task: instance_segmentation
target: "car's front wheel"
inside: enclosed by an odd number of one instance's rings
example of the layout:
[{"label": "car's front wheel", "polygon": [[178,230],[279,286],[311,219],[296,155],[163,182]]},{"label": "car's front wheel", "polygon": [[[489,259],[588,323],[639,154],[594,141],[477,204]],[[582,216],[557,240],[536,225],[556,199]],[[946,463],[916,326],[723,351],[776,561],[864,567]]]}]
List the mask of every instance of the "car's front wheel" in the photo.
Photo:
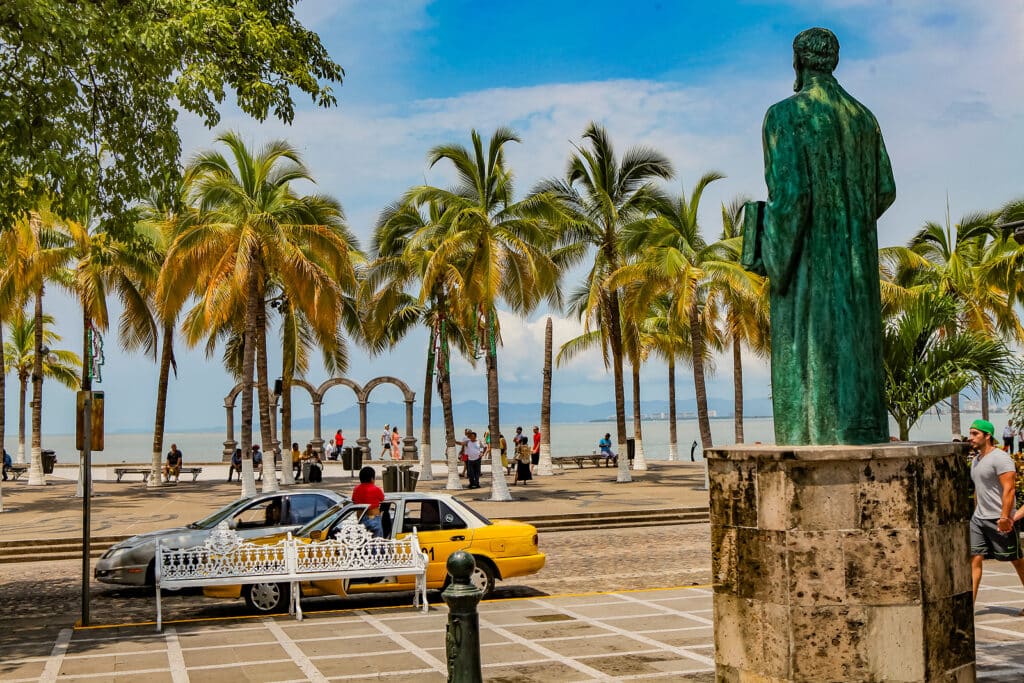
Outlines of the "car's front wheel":
[{"label": "car's front wheel", "polygon": [[277,613],[286,608],[289,587],[287,583],[257,583],[243,586],[242,594],[248,607],[255,612],[262,614]]}]

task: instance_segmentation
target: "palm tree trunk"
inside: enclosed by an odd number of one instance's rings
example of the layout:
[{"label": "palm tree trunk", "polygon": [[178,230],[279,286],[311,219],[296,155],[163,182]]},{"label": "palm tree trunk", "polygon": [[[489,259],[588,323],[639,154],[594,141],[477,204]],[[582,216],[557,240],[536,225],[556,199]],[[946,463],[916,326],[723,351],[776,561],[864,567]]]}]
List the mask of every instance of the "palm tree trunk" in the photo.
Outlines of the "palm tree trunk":
[{"label": "palm tree trunk", "polygon": [[428,337],[428,348],[425,373],[424,388],[422,403],[422,417],[420,447],[420,480],[432,480],[431,447],[431,441],[430,437],[433,385],[436,360],[435,346],[438,336],[437,326],[431,325]]},{"label": "palm tree trunk", "polygon": [[19,397],[19,418],[18,447],[15,461],[20,464],[25,464],[26,438],[26,406],[28,379],[28,375],[19,375],[19,382],[20,386]]},{"label": "palm tree trunk", "polygon": [[961,427],[961,421],[960,398],[959,392],[955,392],[950,398],[951,421],[952,433],[953,438],[959,439],[963,434]]},{"label": "palm tree trunk", "polygon": [[981,378],[981,407],[982,419],[989,420],[989,386],[986,378]]},{"label": "palm tree trunk", "polygon": [[243,385],[240,413],[241,432],[240,437],[240,446],[242,450],[242,474],[241,497],[246,498],[256,495],[255,478],[252,461],[253,395],[252,388],[256,354],[257,317],[261,296],[258,288],[259,276],[255,269],[251,270],[247,284],[247,297],[244,328],[242,374],[241,381]]},{"label": "palm tree trunk", "polygon": [[648,470],[644,454],[642,442],[642,410],[640,392],[640,362],[631,363],[632,376],[633,408],[635,449],[635,454],[633,466],[634,470],[644,471]]},{"label": "palm tree trunk", "polygon": [[487,320],[488,324],[488,346],[486,356],[486,367],[488,410],[488,429],[490,436],[490,445],[492,490],[490,500],[498,502],[511,501],[512,499],[505,477],[505,470],[501,463],[499,439],[499,430],[500,426],[499,413],[498,363],[496,349],[497,341],[496,318],[493,306],[488,312]]},{"label": "palm tree trunk", "polygon": [[738,336],[733,338],[733,367],[734,389],[734,417],[735,439],[736,443],[740,444],[744,443],[743,405],[743,388],[741,346]]},{"label": "palm tree trunk", "polygon": [[158,488],[162,485],[161,478],[161,459],[165,429],[166,407],[169,384],[170,371],[173,359],[174,326],[173,321],[165,321],[163,327],[163,338],[161,348],[156,409],[155,414],[151,466],[147,485],[149,489]]},{"label": "palm tree trunk", "polygon": [[[450,349],[447,340],[445,327],[447,323],[442,319],[440,331],[440,355],[438,367],[439,390],[442,406],[445,429],[447,473],[447,480],[445,488],[449,490],[459,490],[463,489],[458,473],[459,463],[457,457],[456,442],[450,378],[450,367],[449,363]],[[442,296],[442,307],[445,300]]]},{"label": "palm tree trunk", "polygon": [[675,359],[673,354],[668,358],[668,384],[669,406],[669,460],[673,461],[678,459],[678,447],[677,424],[676,401],[675,372]]},{"label": "palm tree trunk", "polygon": [[[3,348],[3,321],[0,319],[0,459],[5,451],[5,439],[6,381],[5,360]],[[3,512],[2,485],[0,485],[0,512]],[[2,467],[2,460],[0,460],[0,467]]]},{"label": "palm tree trunk", "polygon": [[703,362],[704,350],[704,343],[698,305],[690,305],[690,321],[693,361],[692,361],[699,428],[703,449],[706,450],[712,447],[712,440],[708,412],[706,387]]},{"label": "palm tree trunk", "polygon": [[275,463],[277,454],[273,438],[269,383],[266,335],[266,318],[264,305],[260,302],[257,312],[257,327],[256,332],[257,354],[257,389],[259,400],[259,407],[261,438],[263,449],[263,493],[279,491]]},{"label": "palm tree trunk", "polygon": [[32,377],[33,395],[32,399],[31,436],[31,452],[30,456],[28,486],[43,486],[46,482],[42,467],[41,448],[41,412],[43,381],[43,364],[42,360],[43,334],[43,311],[42,300],[44,292],[44,286],[40,285],[35,297],[34,357],[33,362]]},{"label": "palm tree trunk", "polygon": [[539,460],[537,474],[541,476],[548,476],[553,475],[551,456],[551,401],[552,379],[553,329],[552,318],[548,316],[545,327],[545,342],[541,410],[541,438]]},{"label": "palm tree trunk", "polygon": [[611,347],[613,368],[614,390],[616,409],[616,420],[619,460],[617,471],[617,483],[624,483],[632,481],[629,469],[629,463],[627,459],[624,387],[623,368],[623,350],[618,297],[617,292],[611,292],[606,295],[607,321],[609,332],[609,343]]},{"label": "palm tree trunk", "polygon": [[[294,358],[288,359],[288,355],[294,352],[287,348],[283,353],[282,366],[282,380],[280,438],[281,443],[282,481],[283,485],[291,485],[295,484],[294,475],[294,464],[292,460],[292,409],[291,392],[294,368]],[[285,324],[290,324],[287,320]]]}]

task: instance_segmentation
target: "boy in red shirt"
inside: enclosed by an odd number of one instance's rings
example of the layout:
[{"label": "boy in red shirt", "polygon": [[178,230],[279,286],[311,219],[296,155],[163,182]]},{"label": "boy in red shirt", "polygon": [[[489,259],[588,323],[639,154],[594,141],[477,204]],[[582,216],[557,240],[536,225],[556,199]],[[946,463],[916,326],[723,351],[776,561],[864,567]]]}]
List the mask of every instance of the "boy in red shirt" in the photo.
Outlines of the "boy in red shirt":
[{"label": "boy in red shirt", "polygon": [[360,522],[376,537],[383,537],[383,531],[380,513],[380,504],[384,501],[385,493],[374,483],[375,477],[375,469],[371,466],[365,466],[359,472],[360,484],[355,487],[352,494],[352,501],[356,504],[366,504],[368,507]]}]

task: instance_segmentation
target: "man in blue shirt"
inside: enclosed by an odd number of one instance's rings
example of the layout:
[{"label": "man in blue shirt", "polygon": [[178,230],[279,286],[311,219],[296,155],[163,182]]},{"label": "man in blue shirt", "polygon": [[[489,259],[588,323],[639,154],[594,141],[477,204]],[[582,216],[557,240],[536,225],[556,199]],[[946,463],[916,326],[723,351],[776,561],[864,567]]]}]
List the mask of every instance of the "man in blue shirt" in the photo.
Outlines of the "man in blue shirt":
[{"label": "man in blue shirt", "polygon": [[3,451],[2,477],[3,481],[8,481],[8,472],[11,468],[13,464],[12,458],[4,448]]}]

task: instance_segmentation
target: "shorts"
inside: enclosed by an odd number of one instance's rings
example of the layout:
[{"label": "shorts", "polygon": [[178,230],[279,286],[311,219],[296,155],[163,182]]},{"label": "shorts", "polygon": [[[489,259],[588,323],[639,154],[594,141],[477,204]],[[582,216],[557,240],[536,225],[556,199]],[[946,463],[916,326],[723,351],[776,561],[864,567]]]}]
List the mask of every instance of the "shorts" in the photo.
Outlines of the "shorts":
[{"label": "shorts", "polygon": [[997,520],[987,519],[980,519],[972,516],[970,523],[970,554],[974,556],[981,555],[988,559],[994,559],[1000,561],[1013,561],[1023,558],[1019,535],[1015,527],[1010,533],[1004,534],[997,530]]}]

